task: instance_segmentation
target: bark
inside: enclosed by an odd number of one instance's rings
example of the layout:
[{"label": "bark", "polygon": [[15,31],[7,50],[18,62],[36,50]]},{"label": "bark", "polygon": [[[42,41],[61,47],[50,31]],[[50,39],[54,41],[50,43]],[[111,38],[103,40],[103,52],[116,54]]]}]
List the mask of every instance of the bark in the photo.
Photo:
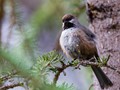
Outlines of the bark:
[{"label": "bark", "polygon": [[[90,23],[90,28],[96,35],[98,39],[98,48],[100,52],[100,56],[105,56],[109,55],[111,56],[109,61],[108,64],[117,69],[120,70],[120,0],[87,0],[87,11],[91,24]],[[114,85],[104,90],[120,90],[120,74],[119,74],[115,71],[111,70],[107,68],[103,68],[104,71],[111,80],[112,81]],[[95,80],[95,90],[101,90],[97,80]]]}]

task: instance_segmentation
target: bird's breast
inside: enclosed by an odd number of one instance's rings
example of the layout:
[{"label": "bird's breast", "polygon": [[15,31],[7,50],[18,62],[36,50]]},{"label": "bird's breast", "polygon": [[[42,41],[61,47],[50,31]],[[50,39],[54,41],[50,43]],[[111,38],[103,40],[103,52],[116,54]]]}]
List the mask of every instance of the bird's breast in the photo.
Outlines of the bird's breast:
[{"label": "bird's breast", "polygon": [[77,40],[78,42],[77,38],[73,37],[73,33],[77,30],[75,29],[66,29],[68,30],[64,30],[61,35],[60,40],[60,45],[63,51],[66,55],[72,57],[70,56],[74,57],[79,56],[74,52],[76,52],[76,48],[78,45],[77,44]]},{"label": "bird's breast", "polygon": [[72,34],[77,30],[69,29],[68,30],[64,30],[61,35],[60,40],[60,44],[64,49],[65,47],[66,46],[73,46],[75,43],[75,39]]}]

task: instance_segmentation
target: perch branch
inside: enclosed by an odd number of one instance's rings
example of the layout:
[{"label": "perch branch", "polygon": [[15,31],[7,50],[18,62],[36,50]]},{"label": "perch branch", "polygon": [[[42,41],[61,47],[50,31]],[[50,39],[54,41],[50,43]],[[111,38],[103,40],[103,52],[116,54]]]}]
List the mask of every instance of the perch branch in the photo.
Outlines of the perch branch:
[{"label": "perch branch", "polygon": [[[74,69],[81,69],[79,67],[80,65],[87,66],[93,66],[102,67],[106,67],[111,69],[115,71],[120,74],[120,71],[119,71],[115,68],[109,65],[107,65],[108,59],[109,61],[110,56],[107,56],[109,57],[105,59],[104,58],[105,62],[99,61],[101,62],[92,62],[93,59],[96,59],[94,58],[92,58],[88,60],[79,60],[79,63],[78,61],[77,65],[74,65],[73,62],[75,61],[72,61],[67,64],[66,64],[62,61],[60,61],[60,62],[62,66],[63,67],[54,67],[58,70],[57,71],[55,74],[53,81],[54,84],[56,85],[57,82],[59,77],[62,72],[64,73],[64,70],[69,67],[74,67],[76,68]],[[75,66],[78,66],[76,67]]]}]

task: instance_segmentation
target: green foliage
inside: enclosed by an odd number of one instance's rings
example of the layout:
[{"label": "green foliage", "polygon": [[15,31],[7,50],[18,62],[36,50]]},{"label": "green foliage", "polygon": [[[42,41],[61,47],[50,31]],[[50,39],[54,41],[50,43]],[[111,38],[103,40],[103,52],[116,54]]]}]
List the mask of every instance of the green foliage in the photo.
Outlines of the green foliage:
[{"label": "green foliage", "polygon": [[[51,52],[42,55],[43,55],[38,57],[38,59],[37,59],[37,63],[34,65],[33,70],[35,70],[38,73],[38,72],[42,72],[45,71],[46,73],[47,71],[52,70],[51,68],[54,68],[57,63],[59,63],[60,61],[65,61],[64,57],[61,55],[57,53],[55,51],[51,51]],[[40,70],[40,71],[39,71]],[[54,71],[54,70],[53,70]]]},{"label": "green foliage", "polygon": [[[30,89],[37,90],[44,90],[42,89],[47,90],[72,90],[71,88],[73,87],[68,85],[69,84],[64,83],[60,86],[57,86],[51,83],[48,83],[47,77],[48,77],[50,71],[54,71],[55,67],[54,65],[57,63],[59,63],[60,60],[64,60],[62,61],[66,60],[59,54],[53,51],[48,53],[41,55],[43,56],[39,56],[37,59],[37,62],[33,66],[31,70],[26,68],[27,69],[28,71],[27,70],[26,75],[28,75],[25,79],[28,81],[30,81],[29,86],[30,87],[32,88]],[[1,83],[6,80],[2,80],[4,79],[1,75],[0,79],[0,83]],[[3,55],[2,53],[3,57],[5,55],[6,58],[8,58],[10,54],[8,53],[9,54],[8,57],[6,57],[6,54],[5,51]],[[7,76],[10,77],[11,77],[12,74],[9,74],[6,76],[7,79]],[[25,68],[25,67],[18,66],[16,67],[21,68],[23,70],[22,68]],[[11,60],[13,59],[8,59]],[[17,74],[19,73],[14,73]],[[25,62],[24,64],[26,64]],[[29,68],[31,68],[30,66]],[[3,51],[2,52],[3,54]],[[51,69],[52,68],[54,69]]]},{"label": "green foliage", "polygon": [[41,87],[37,88],[36,86],[34,89],[31,90],[76,90],[72,87],[74,86],[68,86],[68,85],[64,83],[60,86],[56,86],[49,84],[45,84]]},{"label": "green foliage", "polygon": [[[59,64],[61,60],[63,61],[65,60],[62,55],[59,54],[54,51],[51,51],[51,52],[44,54],[43,55],[38,57],[36,64],[33,66],[32,71],[32,73],[33,71],[32,76],[35,77],[31,82],[30,86],[36,90],[44,90],[42,89],[46,90],[50,89],[48,90],[72,90],[72,86],[67,85],[69,84],[64,83],[60,86],[57,86],[52,83],[51,84],[47,82],[49,82],[47,79],[47,78],[49,75],[50,71],[53,71],[55,74],[57,70],[56,70],[55,66],[58,62]],[[38,82],[36,83],[35,84],[34,86],[34,81],[35,82]]]},{"label": "green foliage", "polygon": [[65,60],[62,55],[59,54],[54,51],[51,51],[51,52],[44,54],[43,55],[38,57],[36,64],[34,65],[32,69],[33,73],[34,74],[40,77],[43,77],[41,78],[42,80],[41,81],[45,82],[43,81],[47,79],[47,75],[48,75],[50,71],[56,72],[56,70],[55,66],[58,62],[59,64],[61,60],[64,61]]},{"label": "green foliage", "polygon": [[[27,81],[25,82],[29,82],[28,87],[30,87],[31,90],[74,90],[73,87],[74,86],[70,86],[66,83],[61,84],[63,85],[58,86],[53,85],[53,83],[47,83],[49,82],[47,78],[48,78],[50,72],[54,73],[55,75],[58,71],[59,66],[58,68],[57,66],[58,64],[62,66],[60,61],[65,61],[64,57],[57,53],[53,51],[39,56],[39,58],[37,54],[35,57],[38,47],[36,47],[37,38],[40,31],[41,33],[42,29],[43,28],[44,28],[51,32],[50,30],[54,31],[49,27],[53,27],[53,29],[61,30],[61,19],[63,15],[67,13],[71,13],[79,17],[79,16],[83,14],[83,12],[85,9],[85,7],[79,9],[79,6],[83,5],[82,0],[76,0],[78,1],[70,0],[40,0],[42,1],[38,8],[30,15],[29,20],[26,22],[23,17],[24,16],[21,11],[24,8],[21,8],[22,5],[20,6],[19,0],[14,0],[13,1],[15,1],[10,4],[8,3],[12,1],[13,0],[10,0],[11,1],[7,1],[7,3],[5,7],[9,7],[6,10],[8,11],[8,15],[6,13],[6,17],[7,16],[11,15],[10,18],[10,27],[12,27],[7,30],[12,32],[15,31],[15,35],[19,37],[19,42],[15,45],[11,46],[10,44],[6,45],[9,47],[2,49],[4,48],[0,48],[0,76],[1,78],[3,74],[10,72],[12,72],[12,70],[15,70],[16,71],[18,76],[22,77]],[[68,62],[64,65],[72,64],[74,66],[78,65],[78,61],[74,61],[76,62]],[[1,84],[5,81],[7,81],[0,78],[0,84]],[[8,37],[8,43],[10,39]],[[15,77],[13,74],[11,77]],[[55,33],[56,34],[57,33],[53,32],[51,33]],[[44,43],[42,42],[41,42],[39,43]],[[38,57],[37,59],[35,58]]]}]

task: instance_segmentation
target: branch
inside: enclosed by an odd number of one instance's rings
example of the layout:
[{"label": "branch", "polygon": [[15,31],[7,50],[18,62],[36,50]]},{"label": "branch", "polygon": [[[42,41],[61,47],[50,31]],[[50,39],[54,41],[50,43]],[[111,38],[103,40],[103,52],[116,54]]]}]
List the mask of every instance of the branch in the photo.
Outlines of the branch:
[{"label": "branch", "polygon": [[115,71],[119,74],[120,74],[120,70],[118,70],[118,69],[113,67],[109,65],[104,66],[108,68],[109,68]]},{"label": "branch", "polygon": [[22,86],[24,84],[22,83],[16,83],[18,84],[14,84],[2,86],[1,85],[0,90],[5,90],[19,86]]},{"label": "branch", "polygon": [[74,66],[72,65],[74,64],[70,63],[66,65],[63,61],[60,61],[60,62],[62,66],[63,67],[57,67],[56,66],[57,72],[54,77],[53,82],[53,84],[57,85],[56,84],[61,73],[67,68],[71,66]]},{"label": "branch", "polygon": [[[58,71],[55,73],[54,79],[53,79],[53,84],[55,84],[55,86],[58,80],[59,77],[62,72],[64,73],[64,71],[66,68],[68,68],[68,67],[75,67],[75,69],[80,69],[80,65],[83,65],[83,66],[97,66],[97,67],[106,67],[116,71],[116,72],[120,74],[120,71],[117,70],[117,69],[111,66],[107,65],[108,60],[109,60],[110,56],[108,56],[108,58],[103,58],[103,60],[98,62],[92,62],[93,61],[93,59],[95,60],[95,58],[94,57],[88,60],[78,60],[79,62],[77,64],[74,64],[74,63],[77,60],[72,61],[67,64],[66,64],[63,61],[60,61],[61,64],[62,65],[62,67],[55,67],[56,70]],[[76,66],[76,67],[75,66]]]},{"label": "branch", "polygon": [[12,76],[17,74],[19,72],[16,71],[14,71],[6,75],[0,77],[0,80],[4,81],[10,79]]},{"label": "branch", "polygon": [[100,62],[91,62],[88,60],[84,60],[80,61],[77,67],[78,69],[80,65],[87,66],[95,66],[102,67],[106,67],[117,72],[119,75],[120,73],[120,71],[118,69],[111,66],[107,64],[109,57],[105,60],[107,61],[103,63],[103,62],[98,63]]}]

